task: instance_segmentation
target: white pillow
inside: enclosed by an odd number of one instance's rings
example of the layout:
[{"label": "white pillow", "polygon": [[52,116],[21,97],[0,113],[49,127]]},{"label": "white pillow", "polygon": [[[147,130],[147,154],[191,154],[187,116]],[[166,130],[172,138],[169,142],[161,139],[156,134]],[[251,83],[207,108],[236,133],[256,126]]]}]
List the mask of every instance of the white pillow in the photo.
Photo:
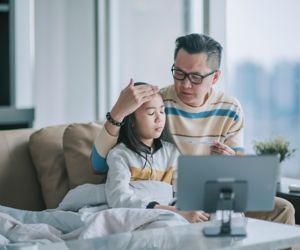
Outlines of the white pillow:
[{"label": "white pillow", "polygon": [[105,185],[106,184],[82,184],[84,185],[80,185],[75,188],[70,190],[59,204],[58,209],[62,210],[73,211],[77,211],[81,208],[87,206],[94,206],[102,204],[106,204]]},{"label": "white pillow", "polygon": [[9,240],[5,237],[2,235],[0,235],[0,246],[3,245],[5,245],[9,243]]}]

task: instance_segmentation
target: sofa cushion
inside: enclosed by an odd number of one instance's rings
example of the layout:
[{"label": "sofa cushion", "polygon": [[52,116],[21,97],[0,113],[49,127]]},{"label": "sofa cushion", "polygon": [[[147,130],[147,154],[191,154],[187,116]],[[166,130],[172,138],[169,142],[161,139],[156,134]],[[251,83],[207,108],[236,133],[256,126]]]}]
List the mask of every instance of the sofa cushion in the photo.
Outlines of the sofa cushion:
[{"label": "sofa cushion", "polygon": [[104,183],[106,179],[106,175],[104,174],[100,175],[100,174],[95,175],[90,164],[90,158],[92,146],[97,135],[102,127],[101,123],[92,122],[94,123],[78,123],[70,124],[65,130],[63,137],[63,144],[64,154],[69,182],[70,188],[73,188],[79,185],[87,183],[98,184]]},{"label": "sofa cushion", "polygon": [[63,151],[63,146],[62,139],[63,135],[66,125],[57,125],[59,126],[54,126],[43,128],[32,134],[29,141],[29,146],[33,162],[35,166],[37,173],[38,179],[40,183],[43,195],[44,200],[47,208],[56,208],[65,195],[69,189],[69,185],[67,175]]},{"label": "sofa cushion", "polygon": [[0,204],[6,206],[28,210],[41,210],[46,208],[42,197],[42,193],[40,187],[30,154],[28,142],[31,134],[36,131],[33,129],[17,129],[15,130],[0,131],[0,198]]}]

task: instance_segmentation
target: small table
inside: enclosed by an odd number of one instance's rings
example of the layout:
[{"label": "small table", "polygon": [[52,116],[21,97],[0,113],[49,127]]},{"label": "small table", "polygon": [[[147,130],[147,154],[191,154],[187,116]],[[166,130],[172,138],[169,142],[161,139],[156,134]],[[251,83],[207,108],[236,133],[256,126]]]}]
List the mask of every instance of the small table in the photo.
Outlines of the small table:
[{"label": "small table", "polygon": [[116,234],[104,237],[95,238],[56,243],[44,245],[40,245],[35,249],[46,250],[55,249],[55,250],[78,249],[112,249],[116,250],[121,249],[190,249],[217,249],[221,250],[242,249],[275,249],[282,249],[297,245],[300,245],[300,227],[247,218],[241,218],[246,224],[247,236],[243,237],[204,237],[202,231],[203,227],[215,225],[221,221],[212,221],[186,225],[161,228],[157,228],[127,233]]},{"label": "small table", "polygon": [[292,184],[299,184],[300,186],[300,179],[296,179],[292,178],[282,177],[281,180],[279,189],[277,191],[277,196],[285,199],[291,202],[293,205],[295,209],[295,218],[296,224],[300,225],[300,192],[290,192],[288,188],[289,185]]}]

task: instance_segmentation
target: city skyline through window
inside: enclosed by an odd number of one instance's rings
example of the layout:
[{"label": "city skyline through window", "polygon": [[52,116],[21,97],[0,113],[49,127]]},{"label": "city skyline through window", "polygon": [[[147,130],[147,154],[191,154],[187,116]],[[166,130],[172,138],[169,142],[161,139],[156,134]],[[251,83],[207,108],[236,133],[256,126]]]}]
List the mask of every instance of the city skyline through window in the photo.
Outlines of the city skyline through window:
[{"label": "city skyline through window", "polygon": [[294,157],[286,161],[282,170],[284,175],[296,177],[300,177],[300,170],[298,166],[300,159],[300,88],[300,52],[299,48],[300,39],[298,11],[300,7],[300,1],[295,0],[279,1],[266,0],[238,1],[228,0],[226,7],[226,42],[228,78],[228,91],[240,100],[245,114],[245,144],[247,153],[253,153],[253,145],[254,141],[269,139],[278,136],[284,137],[291,142],[291,146],[298,149]]}]

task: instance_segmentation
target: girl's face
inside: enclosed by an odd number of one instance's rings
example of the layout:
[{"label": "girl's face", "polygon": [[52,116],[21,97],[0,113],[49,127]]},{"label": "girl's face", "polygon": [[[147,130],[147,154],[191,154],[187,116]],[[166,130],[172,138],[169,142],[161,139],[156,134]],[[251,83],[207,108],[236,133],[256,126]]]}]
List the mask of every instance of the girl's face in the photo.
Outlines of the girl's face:
[{"label": "girl's face", "polygon": [[165,109],[163,101],[161,96],[157,94],[153,98],[152,100],[145,103],[139,108],[134,112],[135,118],[134,129],[136,129],[138,135],[141,141],[146,145],[151,147],[153,142],[153,138],[159,138],[162,132],[165,125],[165,119],[166,117],[164,109]]}]

